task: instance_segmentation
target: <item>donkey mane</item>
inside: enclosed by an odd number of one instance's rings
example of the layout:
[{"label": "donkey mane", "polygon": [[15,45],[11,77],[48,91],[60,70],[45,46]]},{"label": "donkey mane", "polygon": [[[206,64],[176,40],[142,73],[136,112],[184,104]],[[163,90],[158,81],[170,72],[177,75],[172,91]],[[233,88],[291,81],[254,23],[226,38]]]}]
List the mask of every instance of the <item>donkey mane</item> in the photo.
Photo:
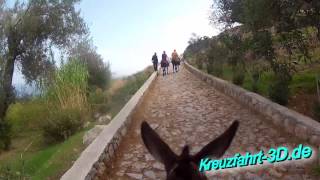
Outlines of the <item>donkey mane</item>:
[{"label": "donkey mane", "polygon": [[235,135],[239,125],[239,121],[234,121],[230,127],[222,134],[218,137],[210,142],[205,146],[197,153],[193,155],[190,155],[189,146],[185,145],[180,155],[176,155],[164,141],[160,137],[149,125],[145,120],[141,125],[141,133],[142,139],[146,147],[152,156],[158,161],[164,164],[167,175],[167,180],[202,180],[206,179],[203,173],[199,172],[198,166],[201,159],[209,156],[213,156],[217,158],[221,157],[229,147]]}]

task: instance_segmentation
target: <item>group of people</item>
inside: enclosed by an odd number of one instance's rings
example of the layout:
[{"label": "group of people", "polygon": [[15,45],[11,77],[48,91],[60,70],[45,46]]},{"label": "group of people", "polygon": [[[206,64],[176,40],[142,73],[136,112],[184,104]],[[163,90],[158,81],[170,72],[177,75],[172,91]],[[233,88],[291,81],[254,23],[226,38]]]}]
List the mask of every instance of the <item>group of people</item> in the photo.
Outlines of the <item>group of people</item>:
[{"label": "group of people", "polygon": [[[167,75],[169,72],[169,68],[170,62],[169,62],[170,60],[165,51],[163,51],[163,52],[160,64],[163,72],[163,76]],[[180,62],[181,60],[177,52],[174,50],[171,56],[171,61],[173,69],[173,73],[175,73],[179,71]],[[154,67],[154,71],[157,71],[158,73],[158,64],[159,64],[157,55],[155,52],[152,58],[152,62]]]}]

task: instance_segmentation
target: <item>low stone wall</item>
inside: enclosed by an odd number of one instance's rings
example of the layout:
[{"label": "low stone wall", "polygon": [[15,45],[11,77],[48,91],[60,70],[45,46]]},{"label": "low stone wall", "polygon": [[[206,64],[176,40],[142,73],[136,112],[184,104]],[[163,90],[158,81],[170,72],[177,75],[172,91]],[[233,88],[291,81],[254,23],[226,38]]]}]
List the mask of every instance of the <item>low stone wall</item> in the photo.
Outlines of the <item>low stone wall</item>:
[{"label": "low stone wall", "polygon": [[150,77],[122,109],[104,129],[94,141],[84,150],[80,156],[75,162],[71,168],[61,177],[61,180],[85,180],[98,179],[104,172],[108,163],[113,156],[119,145],[122,138],[126,133],[131,121],[131,116],[135,109],[141,102],[145,94],[152,83],[156,77],[156,73],[153,73]]},{"label": "low stone wall", "polygon": [[319,148],[320,144],[320,124],[314,120],[297,112],[280,105],[255,93],[246,90],[242,88],[224,80],[215,77],[207,74],[186,63],[185,62],[185,67],[192,73],[199,78],[215,87],[219,91],[231,97],[237,101],[262,114],[266,116],[277,126],[284,129],[288,133],[309,142]]}]

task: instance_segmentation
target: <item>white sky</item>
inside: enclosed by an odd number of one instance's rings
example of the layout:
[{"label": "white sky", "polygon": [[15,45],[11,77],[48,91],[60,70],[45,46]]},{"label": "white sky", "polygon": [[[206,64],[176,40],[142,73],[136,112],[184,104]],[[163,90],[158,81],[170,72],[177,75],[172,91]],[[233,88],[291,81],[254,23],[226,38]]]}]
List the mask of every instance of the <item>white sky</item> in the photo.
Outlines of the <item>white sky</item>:
[{"label": "white sky", "polygon": [[[211,10],[212,0],[177,0],[173,1],[169,0],[155,0],[151,1],[147,0],[139,0],[133,1],[129,0],[117,1],[84,0],[80,3],[81,15],[85,20],[89,27],[91,36],[99,54],[101,54],[105,62],[110,62],[112,71],[115,77],[129,75],[141,70],[151,64],[151,57],[155,51],[160,57],[164,49],[169,55],[175,48],[181,55],[187,46],[192,33],[195,33],[200,36],[211,36],[219,34],[219,30],[209,25],[209,14]],[[19,73],[15,73],[14,80],[14,84],[19,84],[23,83],[23,78]]]},{"label": "white sky", "polygon": [[[92,7],[97,0],[88,0],[83,2],[81,7],[82,13],[89,25],[93,37],[94,43],[98,48],[98,52],[104,57],[104,59],[110,61],[112,70],[116,76],[128,75],[143,69],[151,63],[151,57],[155,51],[160,56],[164,49],[169,55],[175,49],[182,54],[188,44],[187,43],[190,38],[192,33],[202,36],[210,36],[217,35],[218,30],[209,25],[209,14],[212,0],[177,0],[173,1],[169,0],[156,1],[147,1],[141,0],[133,1],[127,5],[131,8],[125,9],[122,8],[126,1],[121,1],[110,3],[100,3],[100,7],[106,8],[96,8]],[[114,21],[109,19],[120,17]],[[104,18],[95,18],[99,16],[104,16]]]}]

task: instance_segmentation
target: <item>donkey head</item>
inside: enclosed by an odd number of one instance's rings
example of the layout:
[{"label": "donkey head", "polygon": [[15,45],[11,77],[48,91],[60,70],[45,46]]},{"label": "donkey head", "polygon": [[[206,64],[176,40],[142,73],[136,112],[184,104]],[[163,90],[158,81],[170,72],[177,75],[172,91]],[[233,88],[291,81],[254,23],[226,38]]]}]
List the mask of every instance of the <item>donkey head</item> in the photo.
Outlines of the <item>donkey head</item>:
[{"label": "donkey head", "polygon": [[224,133],[217,138],[212,141],[204,147],[197,153],[194,155],[189,155],[189,147],[186,145],[183,149],[181,155],[176,155],[170,148],[159,136],[148,124],[147,122],[143,122],[141,126],[141,133],[143,141],[145,145],[148,150],[156,160],[164,164],[167,175],[167,180],[205,180],[206,178],[203,173],[199,173],[198,164],[202,158],[206,158],[208,156],[213,156],[217,158],[221,157],[230,145],[239,125],[239,121],[235,121]]}]

